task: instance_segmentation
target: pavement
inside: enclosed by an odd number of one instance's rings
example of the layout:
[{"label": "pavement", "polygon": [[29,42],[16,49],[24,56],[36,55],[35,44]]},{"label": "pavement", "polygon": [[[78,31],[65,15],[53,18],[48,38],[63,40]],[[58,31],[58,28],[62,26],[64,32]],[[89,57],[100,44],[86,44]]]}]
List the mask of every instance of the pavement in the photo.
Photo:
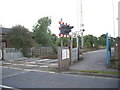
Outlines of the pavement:
[{"label": "pavement", "polygon": [[[107,68],[105,64],[106,62],[106,53],[105,49],[102,50],[92,51],[84,53],[83,58],[83,60],[82,60],[78,63],[70,67],[70,70],[87,71],[89,71],[87,70],[92,71],[118,71],[118,70]],[[112,50],[112,56],[113,54],[113,48]]]},{"label": "pavement", "polygon": [[[99,74],[95,73],[81,72],[79,71],[109,71],[118,72],[118,70],[114,69],[107,68],[105,64],[106,62],[106,53],[105,49],[102,50],[92,51],[84,53],[83,57],[83,61],[82,59],[79,63],[74,64],[70,67],[69,71],[61,72],[67,74],[83,75],[95,76],[104,77],[119,78],[120,78],[120,76],[119,75],[107,74]],[[112,56],[114,51],[112,48]]]}]

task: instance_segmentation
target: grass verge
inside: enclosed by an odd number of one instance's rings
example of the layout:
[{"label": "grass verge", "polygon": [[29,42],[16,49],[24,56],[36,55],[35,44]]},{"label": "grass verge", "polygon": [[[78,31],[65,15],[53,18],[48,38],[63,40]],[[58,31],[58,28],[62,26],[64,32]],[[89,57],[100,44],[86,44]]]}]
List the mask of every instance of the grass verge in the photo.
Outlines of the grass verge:
[{"label": "grass verge", "polygon": [[114,71],[77,71],[79,72],[83,72],[90,73],[103,74],[109,74],[116,75],[120,75],[120,72]]}]

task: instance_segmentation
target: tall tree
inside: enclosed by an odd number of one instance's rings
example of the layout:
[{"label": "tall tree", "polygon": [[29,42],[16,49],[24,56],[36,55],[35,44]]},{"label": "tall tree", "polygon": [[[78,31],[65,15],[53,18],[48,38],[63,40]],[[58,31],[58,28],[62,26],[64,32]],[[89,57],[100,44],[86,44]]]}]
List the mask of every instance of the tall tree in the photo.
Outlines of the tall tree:
[{"label": "tall tree", "polygon": [[90,35],[85,35],[84,38],[84,42],[87,48],[98,47],[98,41],[96,36]]},{"label": "tall tree", "polygon": [[99,38],[99,45],[104,46],[106,46],[106,34],[102,34]]},{"label": "tall tree", "polygon": [[22,48],[22,53],[23,51],[24,56],[28,56],[28,50],[33,46],[33,42],[34,42],[30,33],[28,29],[23,26],[19,25],[15,25],[17,26],[13,26],[11,29],[10,31],[9,29],[9,31],[6,36],[7,37],[5,37],[8,42],[12,48],[14,48],[18,49]]},{"label": "tall tree", "polygon": [[34,27],[33,25],[33,30],[36,42],[39,44],[43,46],[50,46],[51,42],[51,38],[50,34],[51,36],[51,32],[49,28],[49,27],[51,24],[51,19],[48,17],[44,17],[40,19],[39,19],[36,25]]}]

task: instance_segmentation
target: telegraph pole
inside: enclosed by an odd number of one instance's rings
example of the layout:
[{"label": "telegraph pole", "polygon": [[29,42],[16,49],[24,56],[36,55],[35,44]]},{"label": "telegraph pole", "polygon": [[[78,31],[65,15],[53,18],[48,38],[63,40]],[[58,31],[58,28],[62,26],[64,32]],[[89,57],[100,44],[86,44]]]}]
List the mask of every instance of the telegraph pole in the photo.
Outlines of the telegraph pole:
[{"label": "telegraph pole", "polygon": [[81,43],[82,53],[82,57],[83,55],[84,43],[83,32],[86,31],[82,28],[84,27],[83,20],[83,9],[82,4],[82,0],[81,1],[80,3],[81,7],[81,13],[80,20],[81,18],[80,22],[81,20],[80,26],[81,30],[80,28],[81,34]]},{"label": "telegraph pole", "polygon": [[114,4],[113,0],[112,1],[112,6],[113,18],[113,27],[114,39],[115,37],[115,25],[114,14]]},{"label": "telegraph pole", "polygon": [[83,40],[83,30],[81,30],[81,41],[82,53],[83,55],[83,49],[84,45]]},{"label": "telegraph pole", "polygon": [[[118,23],[118,37],[120,37],[120,0],[118,3],[118,19],[117,17]],[[114,38],[115,38],[115,37],[114,36]]]}]

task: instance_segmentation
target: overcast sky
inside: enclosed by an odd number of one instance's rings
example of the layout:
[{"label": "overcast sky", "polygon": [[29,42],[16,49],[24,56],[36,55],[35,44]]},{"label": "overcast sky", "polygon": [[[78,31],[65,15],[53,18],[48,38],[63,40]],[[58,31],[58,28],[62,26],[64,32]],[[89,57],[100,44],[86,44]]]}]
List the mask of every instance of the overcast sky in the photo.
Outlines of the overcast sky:
[{"label": "overcast sky", "polygon": [[[0,23],[3,27],[10,28],[15,25],[17,25],[19,24],[24,26],[30,30],[31,32],[34,24],[35,25],[39,19],[45,16],[47,16],[51,17],[52,21],[51,28],[53,34],[54,32],[57,36],[59,33],[59,28],[58,30],[59,25],[58,23],[62,17],[64,22],[74,26],[73,32],[79,30],[80,30],[80,0],[0,0]],[[107,32],[113,36],[114,36],[113,19],[113,13],[112,0],[82,0],[83,6],[83,22],[85,26],[84,27],[86,31],[85,30],[84,35],[91,34],[97,36],[99,36]],[[120,1],[120,0],[113,0],[114,8],[114,13],[115,31],[116,37],[118,33],[118,20],[117,22],[118,14],[118,1]]]}]

